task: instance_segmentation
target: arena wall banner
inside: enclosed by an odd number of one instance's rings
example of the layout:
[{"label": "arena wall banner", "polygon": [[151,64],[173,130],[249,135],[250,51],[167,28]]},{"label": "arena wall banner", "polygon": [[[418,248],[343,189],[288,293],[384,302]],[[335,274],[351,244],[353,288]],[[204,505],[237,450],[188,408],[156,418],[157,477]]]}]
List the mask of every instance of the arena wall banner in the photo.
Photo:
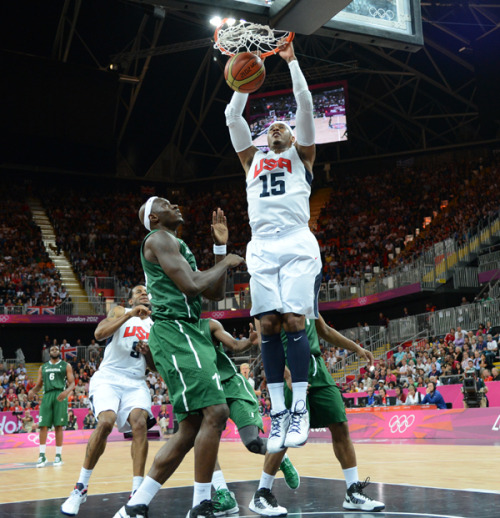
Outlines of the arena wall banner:
[{"label": "arena wall banner", "polygon": [[[478,444],[489,443],[487,444],[500,443],[500,408],[441,410],[406,409],[399,411],[391,411],[387,407],[383,410],[369,409],[373,411],[348,412],[348,421],[350,433],[353,440],[361,441],[380,440],[418,439],[477,440]],[[222,436],[222,440],[235,440],[240,437],[233,421],[229,420]],[[326,428],[311,429],[309,437],[315,439],[331,440],[330,431]],[[267,436],[270,428],[270,417],[264,417],[264,432],[261,436]]]},{"label": "arena wall banner", "polygon": [[[473,440],[480,444],[494,444],[500,442],[500,408],[459,409],[443,410],[408,407],[401,410],[392,411],[387,407],[383,409],[370,408],[368,412],[362,409],[348,410],[348,421],[351,437],[356,441],[387,441],[404,439],[421,440]],[[38,433],[13,433],[17,428],[17,421],[10,412],[1,412],[0,417],[0,450],[9,448],[38,447]],[[87,442],[93,430],[65,431],[64,444],[78,444]],[[222,439],[232,441],[239,439],[238,431],[232,420],[228,420],[226,428],[222,435]],[[328,428],[311,429],[310,438],[329,442],[331,438]],[[122,434],[115,428],[109,437],[109,441],[119,441],[124,439]],[[264,417],[264,432],[260,435],[267,436],[270,428],[270,417]],[[55,432],[49,432],[47,445],[55,444]],[[75,414],[86,414],[87,409],[75,409]],[[160,407],[153,407],[153,413],[157,415]]]},{"label": "arena wall banner", "polygon": [[478,273],[478,280],[480,284],[483,284],[492,281],[490,280],[498,279],[500,276],[500,270],[496,269],[492,270],[490,270]]},{"label": "arena wall banner", "polygon": [[97,324],[102,320],[106,318],[106,315],[20,315],[17,314],[13,315],[0,315],[0,324]]}]

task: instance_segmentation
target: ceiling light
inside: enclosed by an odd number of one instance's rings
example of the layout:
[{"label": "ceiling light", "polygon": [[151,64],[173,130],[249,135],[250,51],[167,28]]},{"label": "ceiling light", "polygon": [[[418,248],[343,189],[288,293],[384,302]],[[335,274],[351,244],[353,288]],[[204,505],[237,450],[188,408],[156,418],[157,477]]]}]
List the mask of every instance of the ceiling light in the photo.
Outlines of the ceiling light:
[{"label": "ceiling light", "polygon": [[221,24],[222,20],[220,17],[221,16],[215,16],[210,19],[210,24],[217,27]]}]

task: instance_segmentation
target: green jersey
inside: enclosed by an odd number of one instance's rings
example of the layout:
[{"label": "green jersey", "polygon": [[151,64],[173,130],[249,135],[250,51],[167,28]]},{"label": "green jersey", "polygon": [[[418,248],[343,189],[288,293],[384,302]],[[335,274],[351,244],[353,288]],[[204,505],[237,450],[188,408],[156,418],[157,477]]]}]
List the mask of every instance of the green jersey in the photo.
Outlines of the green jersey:
[{"label": "green jersey", "polygon": [[[233,376],[239,372],[231,359],[227,356],[221,343],[220,342],[216,345],[214,344],[216,352],[216,361],[217,369],[219,373],[220,377],[220,381],[223,382],[229,379]],[[210,319],[200,319],[200,329],[203,335],[213,342],[210,330]]]},{"label": "green jersey", "polygon": [[[305,324],[306,322],[305,328],[307,336],[310,346],[310,354],[313,356],[321,356],[321,352],[320,347],[319,340],[315,324],[316,320],[305,319]],[[281,331],[281,337],[282,341],[286,355],[288,343],[286,335],[284,331]]]},{"label": "green jersey", "polygon": [[55,390],[62,392],[66,387],[66,369],[68,364],[64,360],[59,360],[56,364],[50,362],[50,361],[42,365],[42,374],[44,394],[45,393]]},{"label": "green jersey", "polygon": [[[179,290],[175,284],[165,273],[160,265],[149,262],[144,256],[143,251],[145,242],[152,234],[159,230],[152,230],[145,238],[142,244],[140,253],[142,266],[146,277],[146,287],[151,300],[152,308],[152,319],[178,320],[184,320],[190,322],[198,322],[201,312],[201,296],[189,297]],[[196,259],[186,244],[181,239],[176,238],[180,246],[180,253],[184,257],[191,267],[193,271],[197,270]]]}]

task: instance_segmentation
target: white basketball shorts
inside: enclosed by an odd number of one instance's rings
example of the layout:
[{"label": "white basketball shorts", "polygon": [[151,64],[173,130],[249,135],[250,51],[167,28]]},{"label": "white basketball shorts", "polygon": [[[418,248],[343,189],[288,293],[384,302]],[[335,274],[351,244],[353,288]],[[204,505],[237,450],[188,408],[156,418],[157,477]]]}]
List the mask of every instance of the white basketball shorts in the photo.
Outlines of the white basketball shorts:
[{"label": "white basketball shorts", "polygon": [[282,314],[287,313],[293,313],[304,315],[310,319],[318,319],[318,297],[321,280],[322,268],[319,245],[315,237],[307,227],[302,227],[297,230],[270,237],[253,237],[247,247],[246,262],[251,277],[250,286],[252,301],[251,316],[257,315],[264,312],[277,311]]},{"label": "white basketball shorts", "polygon": [[98,420],[100,412],[112,410],[117,416],[116,423],[119,431],[123,433],[131,431],[131,427],[128,421],[128,417],[133,409],[145,409],[148,413],[149,417],[153,417],[151,410],[151,394],[144,380],[137,380],[132,378],[128,378],[122,375],[98,371],[91,378],[89,386],[89,395],[94,414]]}]

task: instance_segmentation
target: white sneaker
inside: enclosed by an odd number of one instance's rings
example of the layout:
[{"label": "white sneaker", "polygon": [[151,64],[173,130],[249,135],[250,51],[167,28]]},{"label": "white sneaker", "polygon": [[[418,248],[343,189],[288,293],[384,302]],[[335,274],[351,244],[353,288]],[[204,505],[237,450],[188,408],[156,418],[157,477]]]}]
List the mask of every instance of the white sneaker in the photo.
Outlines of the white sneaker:
[{"label": "white sneaker", "polygon": [[276,498],[268,488],[260,488],[254,495],[249,505],[249,509],[258,514],[265,516],[283,516],[287,514],[287,509],[278,505]]},{"label": "white sneaker", "polygon": [[277,453],[283,450],[285,446],[283,446],[289,425],[290,421],[290,413],[287,409],[275,414],[271,413],[271,428],[267,444],[267,451],[270,453]]},{"label": "white sneaker", "polygon": [[70,516],[75,516],[78,514],[80,505],[86,502],[87,498],[87,490],[81,483],[77,483],[75,487],[72,492],[68,498],[61,506],[61,513]]},{"label": "white sneaker", "polygon": [[37,468],[41,468],[45,466],[47,462],[45,454],[40,454],[36,465]]},{"label": "white sneaker", "polygon": [[55,459],[53,463],[53,466],[59,466],[63,465],[63,463],[61,455],[57,455],[56,454]]},{"label": "white sneaker", "polygon": [[291,414],[290,422],[284,443],[284,448],[297,448],[303,446],[307,441],[309,433],[309,414],[307,410],[297,411],[297,408],[300,402],[295,404],[295,410]]},{"label": "white sneaker", "polygon": [[125,505],[115,514],[113,518],[148,518],[148,506],[143,504],[133,506]]},{"label": "white sneaker", "polygon": [[362,492],[363,490],[369,483],[369,477],[363,482],[358,482],[351,485],[347,491],[345,497],[343,504],[343,508],[347,510],[372,511],[380,511],[384,509],[386,505],[381,502],[374,500]]}]

